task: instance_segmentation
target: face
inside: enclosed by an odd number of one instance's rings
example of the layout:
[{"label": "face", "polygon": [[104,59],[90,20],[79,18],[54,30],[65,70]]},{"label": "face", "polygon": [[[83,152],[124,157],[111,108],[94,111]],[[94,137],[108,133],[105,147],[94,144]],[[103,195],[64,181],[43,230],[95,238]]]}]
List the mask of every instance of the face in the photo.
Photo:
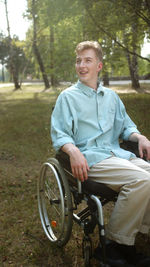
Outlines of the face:
[{"label": "face", "polygon": [[86,85],[95,89],[97,88],[97,84],[98,74],[99,72],[102,68],[102,63],[97,57],[94,50],[92,49],[86,49],[77,54],[75,68],[76,66],[76,72],[78,76],[80,81]]}]

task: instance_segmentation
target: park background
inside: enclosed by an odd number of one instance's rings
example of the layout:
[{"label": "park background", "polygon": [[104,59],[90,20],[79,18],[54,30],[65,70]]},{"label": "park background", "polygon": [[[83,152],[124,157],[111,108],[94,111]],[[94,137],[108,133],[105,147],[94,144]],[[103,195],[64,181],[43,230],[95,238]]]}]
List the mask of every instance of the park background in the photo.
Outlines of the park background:
[{"label": "park background", "polygon": [[[5,267],[10,266],[16,267],[29,266],[49,267],[66,266],[83,266],[82,252],[81,248],[82,240],[82,232],[80,228],[74,225],[71,239],[64,249],[58,249],[50,244],[43,232],[38,214],[36,185],[42,163],[54,154],[49,134],[50,120],[50,115],[58,94],[77,79],[74,69],[75,56],[74,51],[77,43],[84,40],[96,40],[101,43],[104,55],[103,70],[100,76],[102,83],[118,92],[126,107],[128,113],[138,126],[139,130],[150,139],[150,48],[143,54],[143,47],[145,42],[149,45],[150,37],[150,2],[145,0],[137,1],[110,0],[103,1],[99,0],[54,0],[33,0],[23,1],[24,8],[17,11],[17,1],[11,1],[15,5],[9,9],[10,0],[1,0],[0,4],[4,9],[0,31],[0,61],[1,65],[0,76],[0,194],[1,201],[0,216],[0,264]],[[138,236],[137,245],[146,253],[150,255],[150,237]],[[26,35],[23,31],[24,27],[21,23],[22,35],[17,33],[19,19],[14,26],[13,21],[17,16],[15,9],[22,17],[26,26]],[[109,205],[105,210],[107,220],[110,209]],[[97,262],[92,259],[93,266],[98,266]],[[11,9],[15,12],[10,20]],[[93,242],[97,243],[96,233]],[[6,29],[2,26],[6,24]]]}]

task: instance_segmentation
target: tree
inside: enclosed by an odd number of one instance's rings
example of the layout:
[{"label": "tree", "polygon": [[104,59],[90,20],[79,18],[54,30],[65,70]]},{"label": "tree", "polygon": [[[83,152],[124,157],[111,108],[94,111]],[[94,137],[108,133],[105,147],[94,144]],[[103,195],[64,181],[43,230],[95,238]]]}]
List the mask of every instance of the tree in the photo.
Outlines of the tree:
[{"label": "tree", "polygon": [[[19,40],[17,36],[16,38],[15,35],[11,41],[12,50],[11,59],[10,56],[10,47],[9,38],[2,35],[1,34],[0,43],[0,60],[3,66],[5,66],[10,72],[10,76],[11,75],[15,74],[15,77],[17,81],[19,81],[21,76],[21,74],[29,72],[28,71],[29,67],[31,67],[31,62],[28,60],[27,59],[24,50],[24,46],[25,46],[24,42]],[[9,70],[11,70],[12,66],[12,61],[13,63],[13,73]],[[21,86],[21,81],[19,85]],[[4,78],[3,76],[3,80],[4,82]]]},{"label": "tree", "polygon": [[[67,29],[68,27],[70,31],[70,24],[71,22],[71,27],[74,28],[74,24],[72,24],[72,17],[74,13],[77,13],[76,8],[74,8],[75,3],[71,0],[64,0],[62,3],[62,0],[44,0],[46,1],[39,0],[38,5],[39,6],[38,13],[39,18],[38,23],[41,35],[44,34],[44,39],[48,38],[49,42],[46,47],[47,54],[45,60],[49,59],[49,64],[46,65],[49,69],[51,84],[53,85],[57,84],[59,73],[60,72],[62,71],[60,67],[61,65],[58,65],[59,60],[58,55],[63,54],[58,51],[62,51],[62,43],[66,42],[65,43],[67,48],[70,38],[70,33],[69,35],[65,34],[67,31],[66,27]],[[63,32],[58,32],[60,28],[63,29]],[[63,35],[65,39],[60,38]],[[66,53],[64,57],[68,57]],[[70,43],[71,48],[72,47],[72,43]],[[41,37],[39,35],[39,41]],[[64,64],[64,62],[61,63]],[[72,38],[72,33],[71,36]],[[59,38],[59,42],[58,41]]]},{"label": "tree", "polygon": [[[37,45],[43,60],[46,72],[50,78],[52,86],[53,85],[57,84],[59,80],[69,79],[74,80],[75,76],[74,67],[74,51],[76,43],[81,40],[82,36],[82,31],[80,17],[82,16],[82,12],[81,5],[78,5],[78,1],[68,0],[54,0],[47,0],[43,1],[39,0],[36,3],[36,12],[37,20],[36,18],[37,32]],[[28,16],[31,20],[31,0],[28,0]]]},{"label": "tree", "polygon": [[8,14],[7,4],[7,0],[4,0],[5,7],[6,17],[7,23],[8,39],[9,55],[9,70],[13,78],[13,81],[15,86],[15,90],[20,89],[20,85],[18,81],[18,75],[17,77],[16,72],[13,60],[14,59],[13,54],[14,53],[13,48],[11,36],[10,31],[9,21]]},{"label": "tree", "polygon": [[134,0],[130,1],[132,0],[127,0],[124,4],[124,0],[122,3],[123,5],[126,4],[127,4],[129,8],[130,8],[132,13],[135,13],[138,17],[142,19],[144,23],[145,30],[149,35],[150,19],[150,2],[148,0],[144,0],[138,1],[140,2],[136,4],[138,5],[135,5],[135,1]]},{"label": "tree", "polygon": [[[148,33],[147,15],[148,11],[144,11],[146,0],[136,1],[135,0],[127,1],[127,5],[123,0],[108,0],[104,1],[100,0],[63,0],[44,0],[46,1],[38,0],[36,2],[36,28],[38,29],[36,32],[36,39],[38,48],[43,60],[45,68],[45,72],[48,73],[53,86],[58,80],[69,80],[74,81],[75,77],[74,66],[74,50],[77,43],[83,40],[91,39],[100,41],[104,54],[104,66],[102,74],[105,78],[112,75],[130,75],[132,80],[133,87],[137,89],[139,87],[138,74],[138,61],[144,59],[140,54],[145,34]],[[150,58],[144,58],[145,62],[150,62]],[[32,0],[28,0],[29,7],[31,6]],[[131,6],[128,2],[129,2],[133,5]],[[38,69],[36,64],[35,67]]]},{"label": "tree", "polygon": [[[103,39],[109,39],[111,48],[115,47],[114,44],[119,45],[120,49],[121,47],[125,53],[128,60],[129,69],[132,82],[132,87],[138,90],[140,86],[138,79],[138,62],[137,57],[142,58],[149,61],[149,58],[143,58],[140,54],[140,48],[142,43],[144,39],[145,33],[143,28],[143,24],[137,14],[131,11],[127,4],[126,8],[122,3],[122,0],[112,1],[108,0],[104,2],[105,1],[99,1],[95,0],[91,2],[92,1],[86,0],[88,1],[82,0],[82,2],[86,10],[88,16],[93,24],[93,30],[95,25]],[[134,4],[137,8],[137,1],[132,0],[132,4]],[[138,3],[139,7],[140,10],[140,3]],[[110,8],[111,10],[111,17],[110,14]]]},{"label": "tree", "polygon": [[[14,68],[15,76],[18,81],[20,81],[20,88],[21,86],[21,77],[25,72],[28,68],[29,62],[29,60],[27,60],[24,50],[24,42],[19,40],[18,37],[14,37],[12,40],[12,45],[13,53],[12,57]],[[5,59],[6,65],[6,66],[9,70],[10,69],[10,65],[11,63],[9,57]]]},{"label": "tree", "polygon": [[1,32],[0,37],[0,62],[2,66],[2,79],[3,83],[5,81],[5,77],[4,70],[5,60],[8,55],[8,47],[6,43],[6,40],[3,34]]},{"label": "tree", "polygon": [[[91,20],[98,30],[109,38],[114,42],[121,48],[131,54],[134,54],[141,58],[150,62],[150,59],[146,57],[141,56],[141,54],[132,51],[122,43],[122,40],[119,40],[117,34],[116,36],[116,28],[114,28],[115,31],[112,31],[112,27],[119,26],[119,25],[125,27],[126,27],[126,25],[122,23],[124,19],[128,22],[129,22],[129,18],[133,16],[133,9],[129,17],[126,14],[126,12],[125,7],[127,10],[127,6],[123,0],[119,0],[113,1],[109,0],[105,1],[105,3],[101,0],[100,1],[96,0],[92,2],[89,0],[82,0],[83,5],[87,12],[87,14]],[[146,32],[150,32],[149,31],[148,25],[145,31],[143,29],[144,37]],[[133,0],[136,4],[138,2],[134,0]],[[111,17],[110,14],[110,9],[111,11]],[[121,23],[119,23],[120,21],[121,19]],[[99,18],[101,19],[96,19]]]},{"label": "tree", "polygon": [[32,0],[32,10],[33,26],[33,49],[39,65],[43,78],[44,83],[45,85],[45,89],[51,88],[50,87],[49,82],[47,77],[47,73],[46,75],[44,64],[39,50],[37,44],[37,33],[36,24],[36,20],[37,16],[36,18],[35,4],[35,0]]}]

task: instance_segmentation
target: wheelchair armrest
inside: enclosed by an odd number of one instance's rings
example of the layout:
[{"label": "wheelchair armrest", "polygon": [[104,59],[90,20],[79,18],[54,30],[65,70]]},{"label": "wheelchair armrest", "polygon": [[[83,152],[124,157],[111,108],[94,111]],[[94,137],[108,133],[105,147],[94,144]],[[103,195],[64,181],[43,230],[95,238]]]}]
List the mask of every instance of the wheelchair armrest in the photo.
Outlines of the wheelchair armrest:
[{"label": "wheelchair armrest", "polygon": [[[87,193],[92,194],[99,196],[100,196],[109,200],[113,200],[117,195],[117,193],[113,190],[104,184],[102,183],[98,183],[89,179],[83,182],[80,182],[77,178],[77,183],[78,193],[82,193],[82,190]],[[59,161],[63,168],[70,172],[71,175],[71,169],[69,157],[66,153],[60,150],[56,155],[57,160]]]},{"label": "wheelchair armrest", "polygon": [[[124,141],[120,143],[120,147],[124,149],[134,153],[137,157],[140,157],[139,153],[138,144],[137,142],[129,141]],[[143,157],[143,160],[150,162],[148,159],[147,161],[145,154]]]},{"label": "wheelchair armrest", "polygon": [[65,168],[70,172],[71,172],[71,168],[70,161],[68,154],[64,152],[61,150],[59,150],[56,154],[56,158],[60,163],[63,167],[64,168]]},{"label": "wheelchair armrest", "polygon": [[133,153],[138,157],[141,157],[139,156],[138,143],[137,142],[129,141],[123,141],[120,143],[120,147]]},{"label": "wheelchair armrest", "polygon": [[[70,162],[68,154],[67,154],[61,150],[60,150],[56,153],[56,157],[58,160],[62,165],[64,167],[69,171],[71,172],[71,169]],[[139,157],[138,144],[138,143],[130,141],[124,141],[120,142],[120,147],[124,149],[132,152],[138,157]]]},{"label": "wheelchair armrest", "polygon": [[[61,150],[59,150],[56,154],[56,158],[60,163],[63,167],[65,169],[68,171],[72,174],[71,166],[70,164],[70,160],[68,154],[64,152]],[[81,180],[80,182],[77,178],[77,183],[78,193],[81,194],[82,192],[82,187]]]}]

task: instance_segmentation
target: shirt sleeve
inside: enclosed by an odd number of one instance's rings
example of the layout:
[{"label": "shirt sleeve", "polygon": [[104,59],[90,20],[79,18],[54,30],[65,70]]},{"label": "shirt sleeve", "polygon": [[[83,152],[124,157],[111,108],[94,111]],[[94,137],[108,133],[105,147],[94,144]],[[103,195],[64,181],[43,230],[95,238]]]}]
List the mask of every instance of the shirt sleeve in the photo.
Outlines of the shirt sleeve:
[{"label": "shirt sleeve", "polygon": [[68,102],[64,94],[60,94],[56,102],[55,107],[52,113],[51,118],[51,137],[54,149],[57,151],[65,144],[70,143],[74,144],[73,131],[73,118],[69,103]]},{"label": "shirt sleeve", "polygon": [[124,105],[120,98],[119,99],[119,106],[121,117],[123,117],[123,124],[122,131],[120,135],[120,138],[123,140],[128,140],[130,135],[133,133],[141,133],[138,130],[136,125],[131,119],[127,113]]}]

